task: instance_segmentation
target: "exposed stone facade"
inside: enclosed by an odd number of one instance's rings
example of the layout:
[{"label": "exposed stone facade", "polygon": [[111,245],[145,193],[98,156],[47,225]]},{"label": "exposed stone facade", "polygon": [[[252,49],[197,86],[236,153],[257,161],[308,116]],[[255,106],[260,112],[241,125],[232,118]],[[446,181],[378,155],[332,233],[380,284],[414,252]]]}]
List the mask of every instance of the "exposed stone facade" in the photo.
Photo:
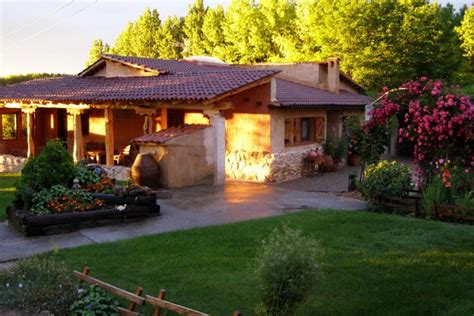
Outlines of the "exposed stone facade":
[{"label": "exposed stone facade", "polygon": [[4,154],[6,155],[0,155],[0,173],[18,173],[22,170],[24,165],[27,158],[14,156],[12,155]]},{"label": "exposed stone facade", "polygon": [[130,167],[120,166],[108,166],[102,165],[102,168],[106,171],[109,178],[113,178],[117,180],[124,181],[128,181],[130,178]]},{"label": "exposed stone facade", "polygon": [[281,182],[301,177],[303,172],[304,165],[303,160],[308,150],[307,148],[297,151],[273,153],[265,152],[251,152],[242,150],[230,151],[226,151],[226,175],[227,179],[234,180],[252,181],[261,182]]}]

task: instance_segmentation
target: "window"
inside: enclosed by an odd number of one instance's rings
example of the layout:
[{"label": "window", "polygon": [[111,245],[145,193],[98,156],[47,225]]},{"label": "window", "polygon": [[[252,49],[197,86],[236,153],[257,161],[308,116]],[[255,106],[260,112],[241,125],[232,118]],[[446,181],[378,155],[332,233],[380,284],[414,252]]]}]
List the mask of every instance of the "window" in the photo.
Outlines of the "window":
[{"label": "window", "polygon": [[17,139],[18,135],[18,118],[17,114],[11,113],[13,114],[3,114],[1,115],[2,127],[2,139],[5,140],[10,140]]},{"label": "window", "polygon": [[303,144],[307,143],[320,142],[324,140],[325,136],[325,117],[304,117],[302,118],[291,118],[285,120],[285,146],[291,146]]}]

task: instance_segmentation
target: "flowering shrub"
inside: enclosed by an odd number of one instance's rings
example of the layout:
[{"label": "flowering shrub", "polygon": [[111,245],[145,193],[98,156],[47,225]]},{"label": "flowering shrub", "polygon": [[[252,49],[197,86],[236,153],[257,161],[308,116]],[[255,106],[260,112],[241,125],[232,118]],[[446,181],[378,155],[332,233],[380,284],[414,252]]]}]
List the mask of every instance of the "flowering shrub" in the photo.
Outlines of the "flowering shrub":
[{"label": "flowering shrub", "polygon": [[[418,174],[428,179],[436,172],[436,162],[443,160],[450,160],[452,165],[455,165],[469,173],[474,165],[472,131],[474,127],[474,107],[468,96],[463,95],[458,92],[458,88],[447,87],[440,81],[433,81],[423,77],[416,81],[412,81],[401,85],[400,90],[404,93],[398,93],[394,96],[387,93],[388,89],[384,89],[385,94],[381,100],[381,104],[376,106],[371,113],[373,118],[365,124],[364,129],[368,132],[380,126],[386,126],[390,117],[397,115],[400,123],[399,142],[409,141],[414,143],[414,157],[419,169]],[[445,185],[449,185],[449,169],[443,171]]]},{"label": "flowering shrub", "polygon": [[78,165],[76,168],[76,174],[77,175],[74,177],[78,179],[80,184],[83,185],[88,185],[99,182],[100,180],[100,176],[96,174],[85,166],[83,165]]},{"label": "flowering shrub", "polygon": [[402,194],[412,188],[410,168],[406,165],[392,161],[383,160],[377,163],[369,165],[364,172],[364,179],[360,186],[360,190],[364,198],[365,198],[372,203],[376,203],[376,196],[402,196]]},{"label": "flowering shrub", "polygon": [[105,202],[102,200],[96,199],[89,193],[81,191],[74,191],[60,185],[56,185],[50,189],[41,191],[33,194],[33,205],[29,212],[36,214],[43,214],[60,213],[93,210],[104,206]]}]

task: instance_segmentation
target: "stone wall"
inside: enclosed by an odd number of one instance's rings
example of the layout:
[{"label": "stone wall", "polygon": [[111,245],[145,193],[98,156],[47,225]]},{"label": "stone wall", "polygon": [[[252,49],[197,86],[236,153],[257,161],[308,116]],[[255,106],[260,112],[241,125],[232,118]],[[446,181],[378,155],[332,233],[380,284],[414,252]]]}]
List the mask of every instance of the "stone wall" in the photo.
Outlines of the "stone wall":
[{"label": "stone wall", "polygon": [[0,155],[0,173],[20,173],[23,168],[25,162],[27,158],[14,156],[12,155],[4,154],[6,155]]},{"label": "stone wall", "polygon": [[301,177],[303,170],[303,160],[308,150],[305,148],[300,150],[294,150],[290,152],[281,152],[277,153],[263,152],[251,152],[242,150],[230,151],[226,151],[226,178],[230,180],[237,180],[263,182],[281,182]]}]

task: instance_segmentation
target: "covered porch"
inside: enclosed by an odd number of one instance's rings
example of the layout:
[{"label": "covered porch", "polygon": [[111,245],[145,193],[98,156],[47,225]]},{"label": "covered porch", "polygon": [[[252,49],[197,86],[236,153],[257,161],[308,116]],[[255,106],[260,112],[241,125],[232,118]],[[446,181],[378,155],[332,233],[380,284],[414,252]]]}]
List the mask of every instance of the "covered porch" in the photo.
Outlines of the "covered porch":
[{"label": "covered porch", "polygon": [[[90,162],[111,166],[119,164],[124,165],[131,165],[138,151],[130,150],[131,140],[144,135],[185,124],[203,124],[212,126],[215,131],[217,145],[215,152],[216,159],[215,184],[220,184],[224,182],[225,142],[225,119],[221,112],[232,107],[230,102],[180,104],[176,102],[168,104],[159,104],[151,102],[147,105],[126,103],[102,104],[35,102],[22,103],[12,102],[7,102],[0,106],[0,116],[8,115],[8,120],[13,120],[10,127],[15,129],[13,146],[16,150],[15,154],[22,156],[32,157],[40,153],[48,140],[58,138],[62,140],[70,151],[76,163],[85,158]],[[4,148],[3,153],[12,153],[10,148]]]}]

